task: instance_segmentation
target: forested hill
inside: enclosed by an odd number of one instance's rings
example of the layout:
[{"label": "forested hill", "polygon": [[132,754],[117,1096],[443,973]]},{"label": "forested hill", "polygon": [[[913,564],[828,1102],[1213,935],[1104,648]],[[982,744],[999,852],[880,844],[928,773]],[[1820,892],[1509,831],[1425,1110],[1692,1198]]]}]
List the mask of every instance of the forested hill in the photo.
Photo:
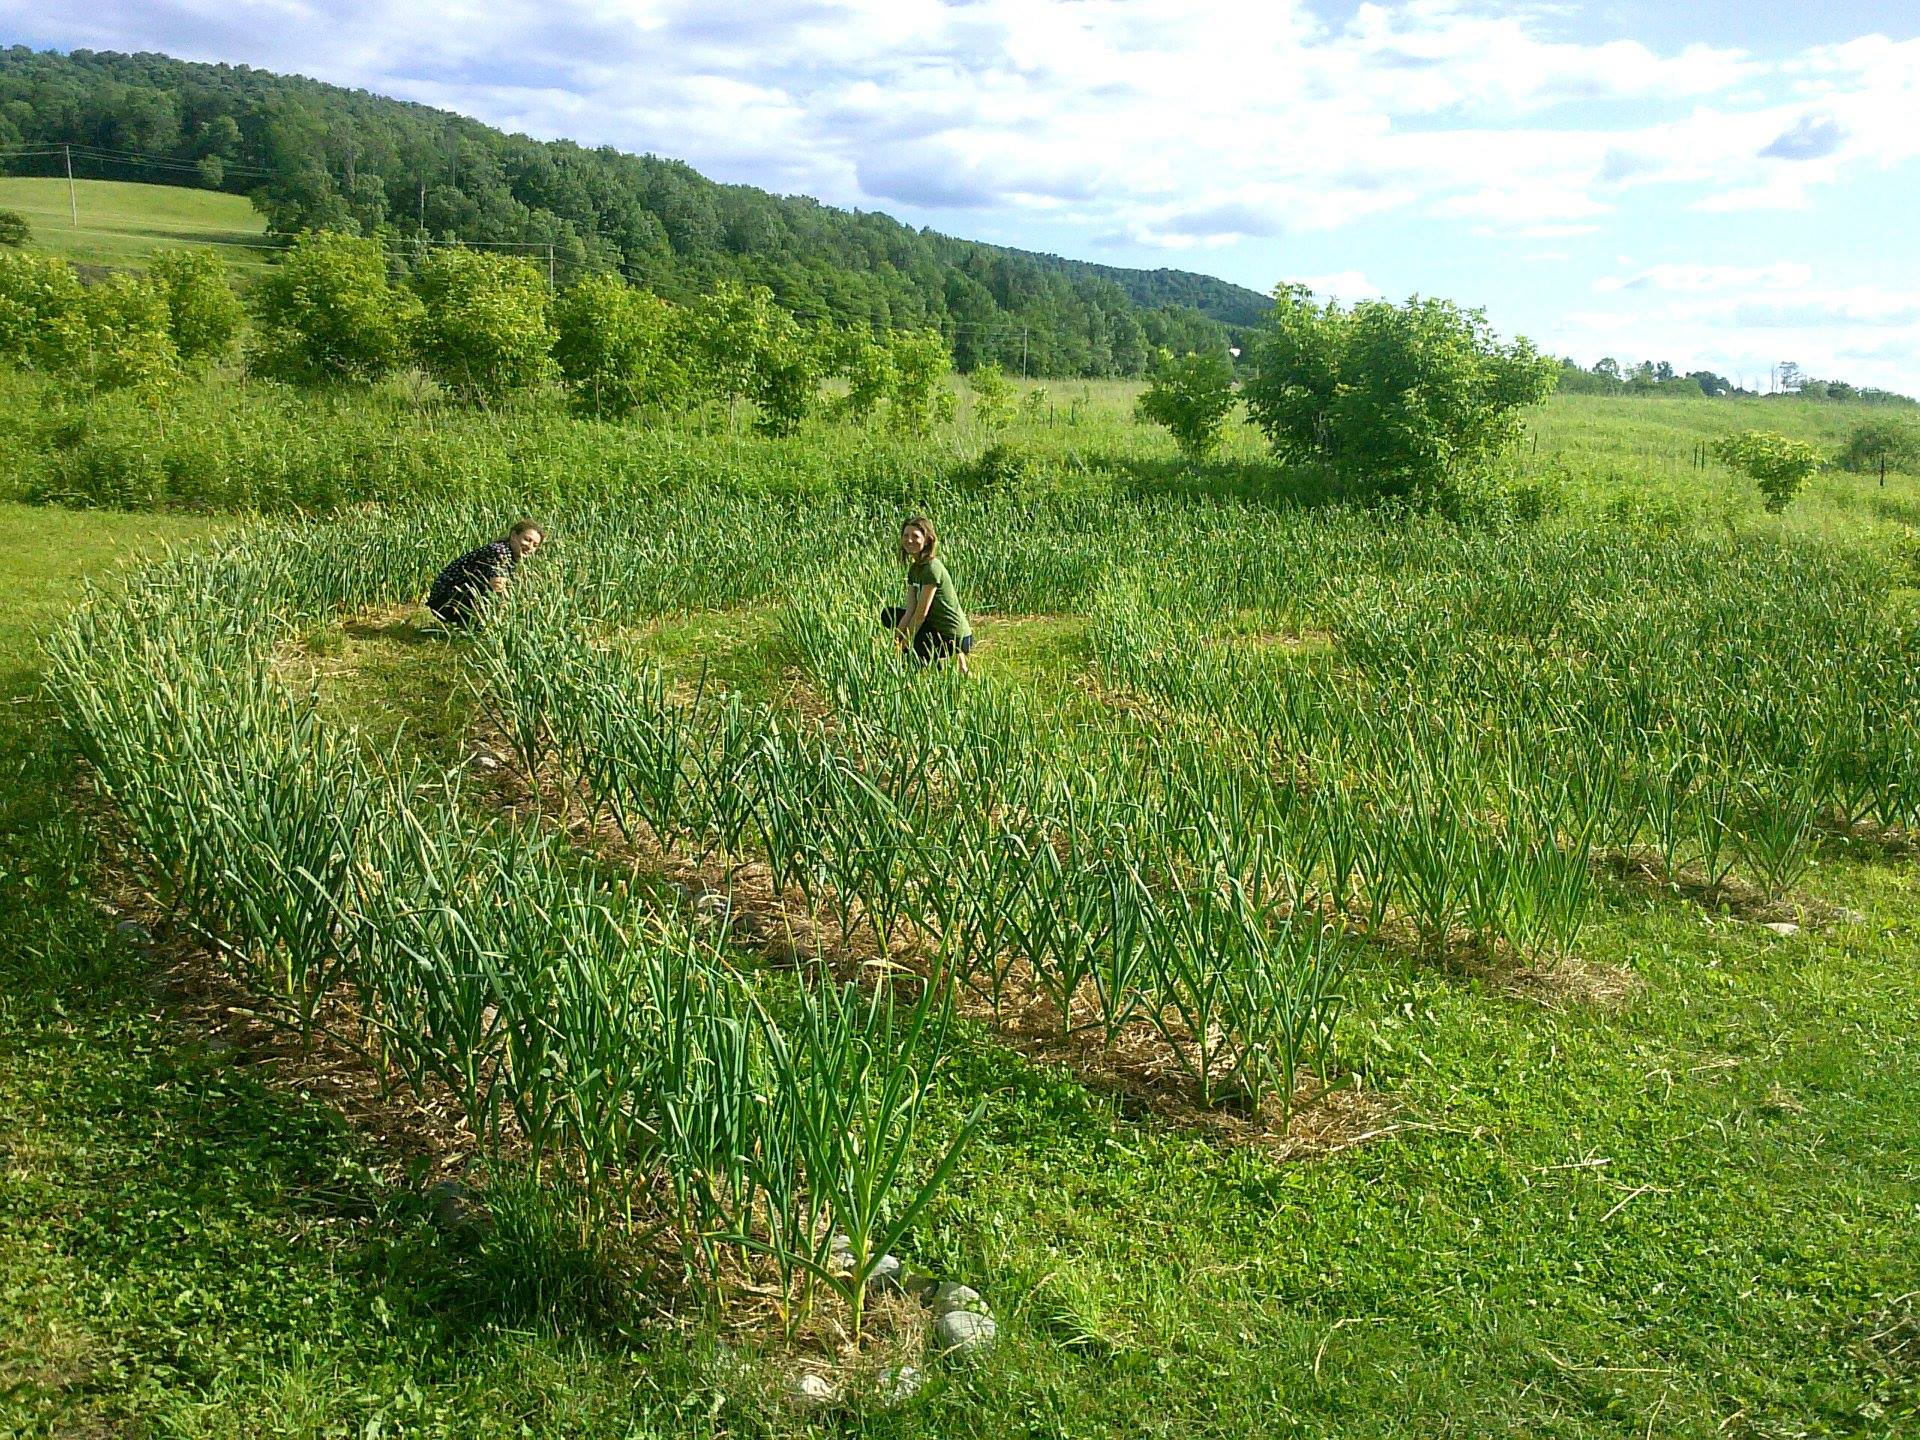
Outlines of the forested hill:
[{"label": "forested hill", "polygon": [[[971,242],[908,227],[888,217],[711,181],[681,162],[511,135],[450,112],[247,67],[189,63],[154,54],[40,53],[16,46],[0,53],[0,146],[84,144],[86,175],[204,185],[253,196],[279,232],[320,226],[536,247],[552,246],[559,278],[610,268],[670,298],[686,298],[724,277],[766,284],[791,310],[826,323],[938,327],[951,338],[961,368],[992,360],[1041,375],[1139,374],[1152,347],[1219,350],[1265,311],[1266,296],[1188,271],[1132,271]],[[12,158],[10,174],[53,173],[61,159]]]}]

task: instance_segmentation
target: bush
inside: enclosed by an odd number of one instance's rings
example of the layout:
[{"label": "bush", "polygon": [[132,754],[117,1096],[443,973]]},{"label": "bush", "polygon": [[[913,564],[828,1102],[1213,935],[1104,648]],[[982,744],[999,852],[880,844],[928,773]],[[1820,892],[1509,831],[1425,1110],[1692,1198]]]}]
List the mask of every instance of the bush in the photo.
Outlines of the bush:
[{"label": "bush", "polygon": [[551,376],[554,337],[549,318],[549,292],[544,275],[524,258],[449,247],[435,250],[422,261],[413,280],[422,307],[415,328],[416,354],[423,368],[457,395],[471,400],[494,401],[538,385]]},{"label": "bush", "polygon": [[828,347],[828,373],[845,379],[847,391],[833,401],[831,408],[836,417],[861,421],[869,420],[896,387],[897,379],[891,350],[864,331],[850,331],[833,338]]},{"label": "bush", "polygon": [[1763,495],[1765,508],[1771,513],[1781,514],[1819,466],[1819,455],[1812,445],[1771,432],[1749,431],[1721,437],[1714,442],[1713,452],[1722,462],[1754,479]]},{"label": "bush", "polygon": [[954,475],[955,487],[965,493],[1022,492],[1029,489],[1035,475],[1035,465],[1031,456],[1016,446],[999,440],[986,448],[974,461],[959,468]]},{"label": "bush", "polygon": [[1234,403],[1232,368],[1226,359],[1217,355],[1191,352],[1176,360],[1165,349],[1156,350],[1150,369],[1151,383],[1135,404],[1135,418],[1167,427],[1183,455],[1194,461],[1204,460],[1217,450],[1225,420]]},{"label": "bush", "polygon": [[819,374],[814,347],[791,314],[777,304],[769,288],[723,281],[691,307],[688,316],[689,346],[697,387],[707,398],[726,403],[731,423],[738,402],[751,398],[759,408],[756,427],[766,434],[790,434],[804,419],[816,397]]},{"label": "bush", "polygon": [[70,265],[59,259],[0,247],[0,354],[16,363],[51,370],[65,369],[85,349],[83,305],[85,293]]},{"label": "bush", "polygon": [[1877,418],[1857,424],[1835,460],[1844,469],[1857,473],[1868,473],[1883,469],[1910,470],[1920,467],[1920,429],[1902,420]]},{"label": "bush", "polygon": [[600,274],[581,281],[561,296],[555,307],[556,339],[553,354],[578,411],[616,419],[643,407],[671,408],[684,402],[688,381],[681,355],[681,324],[673,305],[614,276]]},{"label": "bush", "polygon": [[180,369],[180,357],[170,332],[170,315],[164,290],[150,279],[121,273],[87,290],[83,306],[86,334],[84,361],[75,369],[94,388],[152,394],[170,385]]},{"label": "bush", "polygon": [[147,272],[164,296],[169,312],[169,332],[181,360],[191,365],[222,358],[230,352],[243,324],[244,312],[229,283],[226,265],[208,251],[173,250],[154,253]]},{"label": "bush", "polygon": [[1012,418],[1014,407],[1014,387],[997,363],[987,363],[976,367],[967,379],[972,396],[972,422],[978,428],[990,434],[1004,429]]},{"label": "bush", "polygon": [[1545,399],[1555,384],[1558,366],[1522,339],[1502,344],[1491,333],[1480,310],[1463,311],[1448,301],[1416,298],[1403,305],[1363,300],[1348,310],[1333,302],[1317,306],[1304,286],[1282,286],[1255,352],[1255,373],[1246,387],[1249,412],[1284,459],[1322,461],[1377,493],[1436,492],[1455,480],[1481,474],[1519,432],[1518,410]]},{"label": "bush", "polygon": [[307,385],[337,379],[373,380],[405,364],[417,303],[388,283],[385,258],[377,242],[335,232],[311,232],[299,238],[254,293],[255,351],[250,361],[255,371],[270,378]]},{"label": "bush", "polygon": [[16,212],[7,210],[0,210],[0,246],[19,248],[29,243],[31,239],[31,229],[25,218]]},{"label": "bush", "polygon": [[816,346],[791,315],[783,310],[777,311],[755,359],[753,395],[758,411],[755,423],[760,433],[784,437],[796,431],[811,411],[818,396],[820,375]]},{"label": "bush", "polygon": [[935,423],[952,418],[954,399],[945,382],[952,368],[952,357],[946,343],[936,330],[896,331],[889,343],[894,379],[890,420],[895,429],[911,434],[923,434]]}]

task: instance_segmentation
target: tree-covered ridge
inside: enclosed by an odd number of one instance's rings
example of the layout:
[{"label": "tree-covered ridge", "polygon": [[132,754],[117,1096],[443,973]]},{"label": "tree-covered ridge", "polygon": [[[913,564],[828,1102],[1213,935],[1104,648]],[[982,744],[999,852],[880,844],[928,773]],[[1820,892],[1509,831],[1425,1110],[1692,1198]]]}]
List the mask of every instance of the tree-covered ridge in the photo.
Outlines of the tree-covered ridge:
[{"label": "tree-covered ridge", "polygon": [[[168,177],[252,195],[278,231],[331,227],[392,235],[552,248],[560,281],[613,270],[669,299],[688,301],[725,279],[763,285],[802,318],[881,329],[936,328],[950,339],[961,369],[994,362],[1032,374],[1139,375],[1154,348],[1224,352],[1234,328],[1256,323],[1268,302],[1254,291],[1186,272],[1126,270],[981,244],[909,227],[883,214],[835,209],[810,199],[715,183],[678,161],[512,135],[446,111],[243,66],[195,64],[155,54],[43,53],[17,46],[0,53],[0,145],[80,143],[178,165]],[[95,159],[89,171],[115,178],[154,179],[152,166]],[[22,172],[60,161],[17,160]]]}]

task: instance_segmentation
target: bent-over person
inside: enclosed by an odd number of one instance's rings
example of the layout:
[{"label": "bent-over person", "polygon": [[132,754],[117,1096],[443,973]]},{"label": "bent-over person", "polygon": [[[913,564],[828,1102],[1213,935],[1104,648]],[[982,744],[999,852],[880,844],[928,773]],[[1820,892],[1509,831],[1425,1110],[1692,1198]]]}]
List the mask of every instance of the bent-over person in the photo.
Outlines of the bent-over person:
[{"label": "bent-over person", "polygon": [[435,579],[427,599],[428,608],[444,622],[461,628],[477,620],[481,605],[491,593],[504,592],[519,562],[539,548],[545,536],[537,523],[524,519],[516,521],[503,539],[492,540],[465,553],[445,567]]}]

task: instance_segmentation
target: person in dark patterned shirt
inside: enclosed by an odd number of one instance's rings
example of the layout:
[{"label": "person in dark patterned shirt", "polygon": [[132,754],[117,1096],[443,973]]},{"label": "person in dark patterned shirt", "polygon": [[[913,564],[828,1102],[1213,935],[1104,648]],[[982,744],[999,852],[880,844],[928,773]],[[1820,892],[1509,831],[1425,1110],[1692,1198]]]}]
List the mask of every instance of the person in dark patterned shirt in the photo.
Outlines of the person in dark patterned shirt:
[{"label": "person in dark patterned shirt", "polygon": [[463,554],[442,570],[433,583],[427,602],[429,609],[444,622],[457,626],[469,625],[477,616],[481,602],[489,593],[504,591],[519,561],[537,550],[543,542],[543,531],[534,521],[517,520],[504,539],[491,541]]}]

